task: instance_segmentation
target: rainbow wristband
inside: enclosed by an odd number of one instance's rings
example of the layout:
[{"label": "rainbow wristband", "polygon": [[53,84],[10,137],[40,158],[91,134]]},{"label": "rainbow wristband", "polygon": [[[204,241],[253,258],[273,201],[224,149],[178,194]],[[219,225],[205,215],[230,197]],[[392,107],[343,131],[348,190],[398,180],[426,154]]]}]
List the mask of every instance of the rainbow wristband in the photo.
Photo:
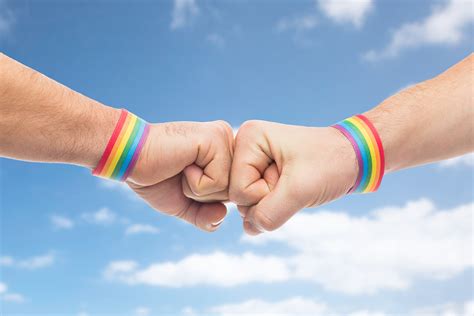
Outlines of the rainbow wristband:
[{"label": "rainbow wristband", "polygon": [[384,149],[380,138],[377,131],[371,122],[364,116],[359,114],[344,120],[332,126],[338,130],[349,140],[355,151],[359,167],[359,173],[355,184],[348,193],[354,192],[363,193],[375,192],[379,187],[384,174],[385,164]]},{"label": "rainbow wristband", "polygon": [[135,115],[123,109],[122,108],[120,117],[118,122],[100,160],[97,166],[93,171],[93,175],[116,180],[125,181],[136,163],[149,133],[150,128],[149,124]]}]

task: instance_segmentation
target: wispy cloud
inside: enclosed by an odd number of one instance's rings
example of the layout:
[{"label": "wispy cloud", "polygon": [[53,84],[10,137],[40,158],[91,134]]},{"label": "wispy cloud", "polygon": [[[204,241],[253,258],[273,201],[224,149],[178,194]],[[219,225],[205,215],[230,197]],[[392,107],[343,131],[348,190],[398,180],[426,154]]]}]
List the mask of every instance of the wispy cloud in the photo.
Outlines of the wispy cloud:
[{"label": "wispy cloud", "polygon": [[6,2],[5,0],[0,0],[0,38],[6,35],[10,32],[12,27],[15,20],[13,12],[7,7]]},{"label": "wispy cloud", "polygon": [[283,18],[278,21],[276,25],[276,30],[280,32],[292,30],[295,31],[306,31],[314,29],[317,26],[318,22],[317,18],[315,14],[308,14],[310,15],[297,16],[289,18]]},{"label": "wispy cloud", "polygon": [[159,229],[154,226],[147,224],[134,224],[129,226],[128,226],[125,232],[126,235],[147,234],[155,234],[159,233]]},{"label": "wispy cloud", "polygon": [[2,282],[0,282],[0,294],[2,294],[6,292],[8,288],[6,284]]},{"label": "wispy cloud", "polygon": [[185,27],[191,23],[191,20],[199,14],[199,9],[197,5],[196,0],[174,0],[174,5],[172,13],[172,20],[170,26],[171,29],[174,30]]},{"label": "wispy cloud", "polygon": [[447,168],[461,166],[474,167],[474,153],[470,153],[470,154],[465,155],[446,160],[442,161],[438,164],[441,168]]},{"label": "wispy cloud", "polygon": [[82,218],[88,222],[95,224],[104,225],[109,225],[115,222],[117,218],[116,214],[110,210],[108,208],[104,207],[95,212],[88,213],[84,213],[82,214]]},{"label": "wispy cloud", "polygon": [[374,0],[317,0],[319,7],[324,14],[333,21],[337,23],[349,23],[353,25],[358,28],[362,26],[368,14],[370,13],[374,6]]},{"label": "wispy cloud", "polygon": [[48,267],[54,264],[56,258],[53,253],[47,253],[47,254],[36,256],[30,258],[24,259],[16,259],[10,256],[4,256],[0,257],[0,266],[17,268],[30,270],[34,270],[42,268]]},{"label": "wispy cloud", "polygon": [[146,316],[151,315],[151,309],[147,307],[141,306],[139,307],[137,307],[134,311],[134,315],[139,316]]},{"label": "wispy cloud", "polygon": [[297,280],[316,283],[328,290],[350,294],[370,294],[385,290],[400,290],[409,288],[415,280],[420,278],[441,280],[450,278],[473,266],[472,252],[472,211],[474,204],[465,204],[449,210],[438,210],[433,203],[425,198],[400,206],[387,207],[370,212],[367,216],[355,217],[348,213],[321,211],[314,213],[299,213],[278,231],[255,237],[242,236],[242,240],[248,244],[260,247],[274,243],[282,244],[295,252],[289,256],[265,256],[248,252],[241,254],[231,254],[219,251],[209,254],[194,254],[177,261],[159,262],[143,268],[135,261],[112,261],[103,272],[107,279],[128,284],[145,284],[154,286],[177,287],[208,285],[227,287],[255,282],[270,283]]},{"label": "wispy cloud", "polygon": [[5,283],[1,282],[0,283],[0,300],[7,302],[18,303],[22,303],[26,301],[25,297],[19,293],[15,293],[9,292],[8,287]]},{"label": "wispy cloud", "polygon": [[222,48],[225,46],[225,40],[223,36],[217,33],[210,33],[206,38],[206,40],[212,44],[217,47]]},{"label": "wispy cloud", "polygon": [[447,0],[441,5],[435,5],[432,10],[431,14],[421,21],[404,24],[399,28],[393,32],[390,42],[384,49],[378,50],[370,50],[363,56],[366,60],[373,61],[389,58],[393,58],[399,55],[401,51],[425,45],[453,45],[458,43],[465,37],[464,33],[474,21],[474,13],[472,1],[460,0]]},{"label": "wispy cloud", "polygon": [[99,187],[108,190],[115,191],[128,198],[133,201],[141,201],[136,193],[124,182],[122,182],[110,180],[99,178]]},{"label": "wispy cloud", "polygon": [[25,300],[24,296],[18,293],[6,293],[1,297],[3,301],[10,302],[18,303],[22,303],[26,301]]},{"label": "wispy cloud", "polygon": [[72,229],[74,226],[74,221],[66,217],[57,215],[52,215],[50,218],[52,224],[54,228],[59,229],[65,229],[63,230]]}]

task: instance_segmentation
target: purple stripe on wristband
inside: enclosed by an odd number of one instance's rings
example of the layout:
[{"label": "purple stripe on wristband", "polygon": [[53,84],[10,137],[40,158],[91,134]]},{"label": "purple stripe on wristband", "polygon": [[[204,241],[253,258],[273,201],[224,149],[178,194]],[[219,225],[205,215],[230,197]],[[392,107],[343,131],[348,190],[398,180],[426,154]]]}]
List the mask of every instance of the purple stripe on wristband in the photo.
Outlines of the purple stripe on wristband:
[{"label": "purple stripe on wristband", "polygon": [[358,147],[357,143],[353,137],[350,132],[349,132],[342,126],[338,124],[332,125],[332,127],[333,127],[339,131],[348,139],[352,146],[355,152],[358,163],[359,171],[358,170],[358,175],[356,181],[354,185],[348,192],[348,193],[352,193],[359,185],[361,181],[363,173],[363,162],[359,146]]}]

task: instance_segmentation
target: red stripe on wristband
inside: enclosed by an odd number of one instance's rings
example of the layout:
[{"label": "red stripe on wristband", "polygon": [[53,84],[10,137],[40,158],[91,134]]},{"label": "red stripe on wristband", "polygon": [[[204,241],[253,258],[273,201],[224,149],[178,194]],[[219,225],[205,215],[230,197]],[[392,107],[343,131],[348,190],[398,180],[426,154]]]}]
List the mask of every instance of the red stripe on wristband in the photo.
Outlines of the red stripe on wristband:
[{"label": "red stripe on wristband", "polygon": [[110,139],[107,145],[97,166],[93,171],[93,175],[99,175],[102,171],[112,150],[115,143],[121,131],[127,116],[127,111],[122,109],[121,114],[116,126]]},{"label": "red stripe on wristband", "polygon": [[374,191],[376,191],[379,187],[381,183],[381,181],[384,175],[385,167],[385,157],[383,145],[380,137],[375,127],[370,120],[367,119],[364,115],[360,114],[356,116],[358,117],[365,122],[372,132],[373,135],[376,140],[379,149],[380,157],[380,175],[378,180],[375,186],[374,187]]}]

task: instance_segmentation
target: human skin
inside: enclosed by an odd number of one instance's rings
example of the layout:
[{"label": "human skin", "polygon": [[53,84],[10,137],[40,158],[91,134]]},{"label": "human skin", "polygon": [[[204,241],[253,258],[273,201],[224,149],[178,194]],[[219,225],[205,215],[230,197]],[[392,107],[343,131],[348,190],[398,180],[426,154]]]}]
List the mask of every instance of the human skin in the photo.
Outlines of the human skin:
[{"label": "human skin", "polygon": [[[70,89],[0,53],[0,156],[27,161],[64,163],[77,165],[92,169],[97,165],[120,116],[120,110],[104,105]],[[151,124],[150,132],[135,167],[127,180],[127,184],[153,208],[169,215],[176,216],[206,231],[216,231],[226,214],[226,208],[222,201],[228,200],[228,184],[233,152],[233,133],[231,127],[223,121],[205,122],[207,123],[183,122]]]},{"label": "human skin", "polygon": [[[229,193],[230,199],[236,203],[243,219],[244,230],[249,234],[253,235],[277,229],[302,208],[322,205],[345,195],[355,183],[358,172],[358,166],[355,153],[349,141],[338,131],[331,127],[314,127],[294,126],[262,121],[248,121],[241,126],[236,137]],[[474,151],[474,83],[474,55],[472,54],[435,78],[422,82],[404,90],[385,100],[381,104],[364,114],[375,126],[381,138],[385,152],[385,174],[405,168],[449,158]]]}]

